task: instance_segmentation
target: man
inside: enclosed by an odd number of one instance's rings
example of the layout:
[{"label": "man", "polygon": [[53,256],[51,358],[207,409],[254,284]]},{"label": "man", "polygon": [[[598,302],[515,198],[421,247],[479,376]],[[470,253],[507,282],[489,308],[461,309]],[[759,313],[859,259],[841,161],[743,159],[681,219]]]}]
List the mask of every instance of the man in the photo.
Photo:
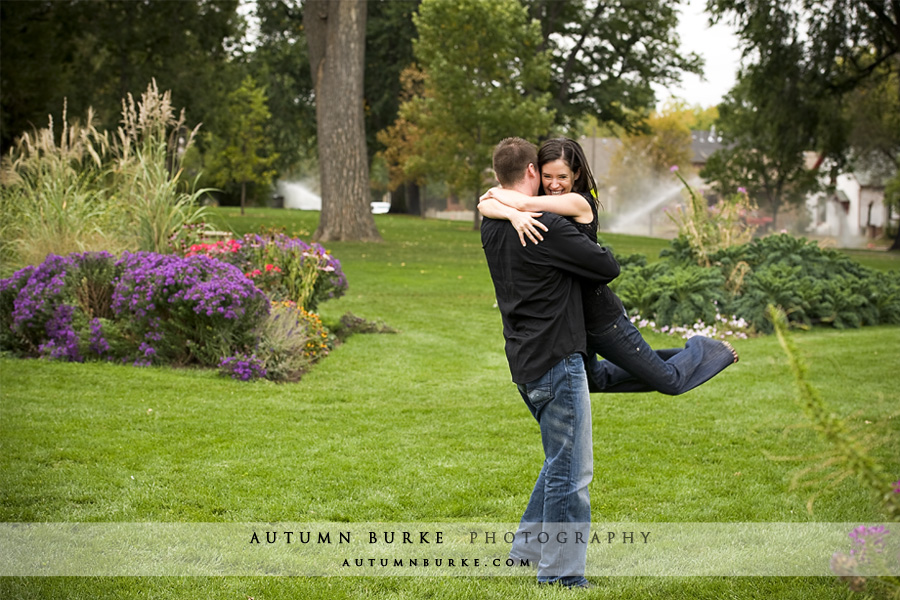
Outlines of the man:
[{"label": "man", "polygon": [[[592,242],[564,218],[548,212],[536,217],[547,229],[540,244],[523,245],[515,229],[506,221],[485,218],[482,222],[482,241],[502,318],[506,353],[512,376],[525,403],[540,426],[545,460],[510,550],[512,560],[537,562],[539,582],[575,587],[590,587],[584,576],[591,515],[588,488],[593,472],[590,400],[584,364],[586,341],[580,280],[606,284],[619,274],[619,267],[608,250]],[[536,196],[540,186],[536,146],[520,138],[506,138],[495,147],[493,158],[494,172],[501,186]]]}]

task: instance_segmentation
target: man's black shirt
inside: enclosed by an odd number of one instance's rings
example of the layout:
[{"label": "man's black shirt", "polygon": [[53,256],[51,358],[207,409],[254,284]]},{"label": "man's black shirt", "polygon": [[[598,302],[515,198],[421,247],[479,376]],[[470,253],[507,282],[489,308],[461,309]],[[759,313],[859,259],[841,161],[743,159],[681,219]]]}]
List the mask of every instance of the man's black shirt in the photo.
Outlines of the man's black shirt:
[{"label": "man's black shirt", "polygon": [[538,220],[548,227],[539,244],[522,245],[514,228],[508,221],[484,218],[481,227],[482,241],[502,318],[507,357],[514,382],[522,384],[536,380],[565,357],[577,352],[584,353],[586,344],[585,329],[580,279],[595,283],[609,283],[619,274],[619,265],[608,250],[591,241],[563,217],[545,212]]}]

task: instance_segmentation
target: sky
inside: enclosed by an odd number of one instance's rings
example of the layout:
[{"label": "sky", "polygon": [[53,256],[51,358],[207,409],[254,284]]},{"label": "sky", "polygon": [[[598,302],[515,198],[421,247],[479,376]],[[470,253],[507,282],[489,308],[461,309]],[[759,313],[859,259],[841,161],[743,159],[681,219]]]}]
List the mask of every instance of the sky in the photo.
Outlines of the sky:
[{"label": "sky", "polygon": [[740,64],[740,52],[737,48],[737,39],[731,26],[720,23],[710,28],[708,24],[708,15],[703,11],[707,0],[689,0],[682,8],[678,30],[682,49],[686,52],[695,52],[704,58],[705,62],[703,79],[693,74],[683,74],[681,86],[667,88],[655,87],[660,106],[671,97],[682,99],[692,106],[698,104],[705,108],[719,104],[724,96],[733,86],[736,80],[736,74]]}]

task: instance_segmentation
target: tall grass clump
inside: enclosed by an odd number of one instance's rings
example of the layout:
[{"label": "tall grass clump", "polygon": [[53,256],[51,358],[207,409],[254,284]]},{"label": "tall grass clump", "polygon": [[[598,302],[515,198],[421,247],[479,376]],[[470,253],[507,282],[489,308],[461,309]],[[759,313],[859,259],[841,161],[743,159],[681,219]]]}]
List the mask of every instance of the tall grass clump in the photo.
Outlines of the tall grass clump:
[{"label": "tall grass clump", "polygon": [[67,112],[64,104],[62,116],[62,127],[59,133],[51,116],[46,128],[23,134],[0,164],[0,259],[5,270],[24,265],[40,263],[47,254],[62,254],[75,251],[117,250],[119,245],[116,235],[122,216],[119,207],[105,204],[104,158],[109,150],[108,134],[97,131],[94,125],[93,113],[89,110],[84,124],[67,122]]},{"label": "tall grass clump", "polygon": [[202,191],[184,191],[180,158],[192,141],[196,130],[186,131],[183,112],[175,119],[169,91],[161,94],[153,81],[138,102],[129,95],[123,102],[122,122],[114,135],[96,128],[91,109],[83,125],[77,121],[70,122],[64,105],[59,135],[52,117],[46,127],[22,135],[2,160],[0,172],[0,255],[4,275],[26,265],[41,263],[46,255],[91,251],[167,251],[170,244],[182,237],[198,235],[203,227],[184,227],[203,223],[205,209],[198,201]]},{"label": "tall grass clump", "polygon": [[752,239],[757,227],[747,222],[746,216],[757,207],[742,188],[736,194],[721,200],[713,207],[709,206],[706,199],[692,188],[678,171],[678,166],[673,166],[671,170],[684,185],[688,194],[687,203],[669,215],[678,228],[679,236],[687,240],[691,251],[700,266],[708,267],[711,263],[710,255],[718,251],[729,247],[749,243]]},{"label": "tall grass clump", "polygon": [[113,146],[114,156],[113,173],[117,183],[112,190],[115,202],[126,208],[135,238],[131,242],[134,248],[141,251],[164,252],[175,246],[195,241],[184,236],[197,236],[198,230],[187,226],[204,222],[207,210],[199,201],[205,190],[198,190],[195,185],[185,192],[181,179],[183,172],[181,158],[192,143],[199,126],[190,131],[186,128],[184,111],[175,119],[170,91],[160,94],[154,79],[137,102],[130,93],[122,103],[122,123],[117,130]]}]

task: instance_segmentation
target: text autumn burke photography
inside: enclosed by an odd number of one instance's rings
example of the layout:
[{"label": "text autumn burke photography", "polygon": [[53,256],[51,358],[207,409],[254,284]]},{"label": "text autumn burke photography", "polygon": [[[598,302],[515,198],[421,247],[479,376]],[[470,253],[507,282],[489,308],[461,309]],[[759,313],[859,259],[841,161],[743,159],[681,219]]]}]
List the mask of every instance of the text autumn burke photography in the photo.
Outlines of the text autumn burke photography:
[{"label": "text autumn burke photography", "polygon": [[[374,544],[396,544],[439,545],[445,543],[445,534],[441,531],[368,531],[363,533],[348,531],[286,531],[272,530],[258,531],[254,530],[250,537],[249,544],[351,544],[355,543]],[[527,543],[536,542],[543,544],[552,541],[558,544],[622,544],[649,543],[651,531],[595,531],[589,532],[560,530],[550,531],[522,529],[518,531],[472,531],[468,533],[467,544],[512,544],[518,536]]]}]

